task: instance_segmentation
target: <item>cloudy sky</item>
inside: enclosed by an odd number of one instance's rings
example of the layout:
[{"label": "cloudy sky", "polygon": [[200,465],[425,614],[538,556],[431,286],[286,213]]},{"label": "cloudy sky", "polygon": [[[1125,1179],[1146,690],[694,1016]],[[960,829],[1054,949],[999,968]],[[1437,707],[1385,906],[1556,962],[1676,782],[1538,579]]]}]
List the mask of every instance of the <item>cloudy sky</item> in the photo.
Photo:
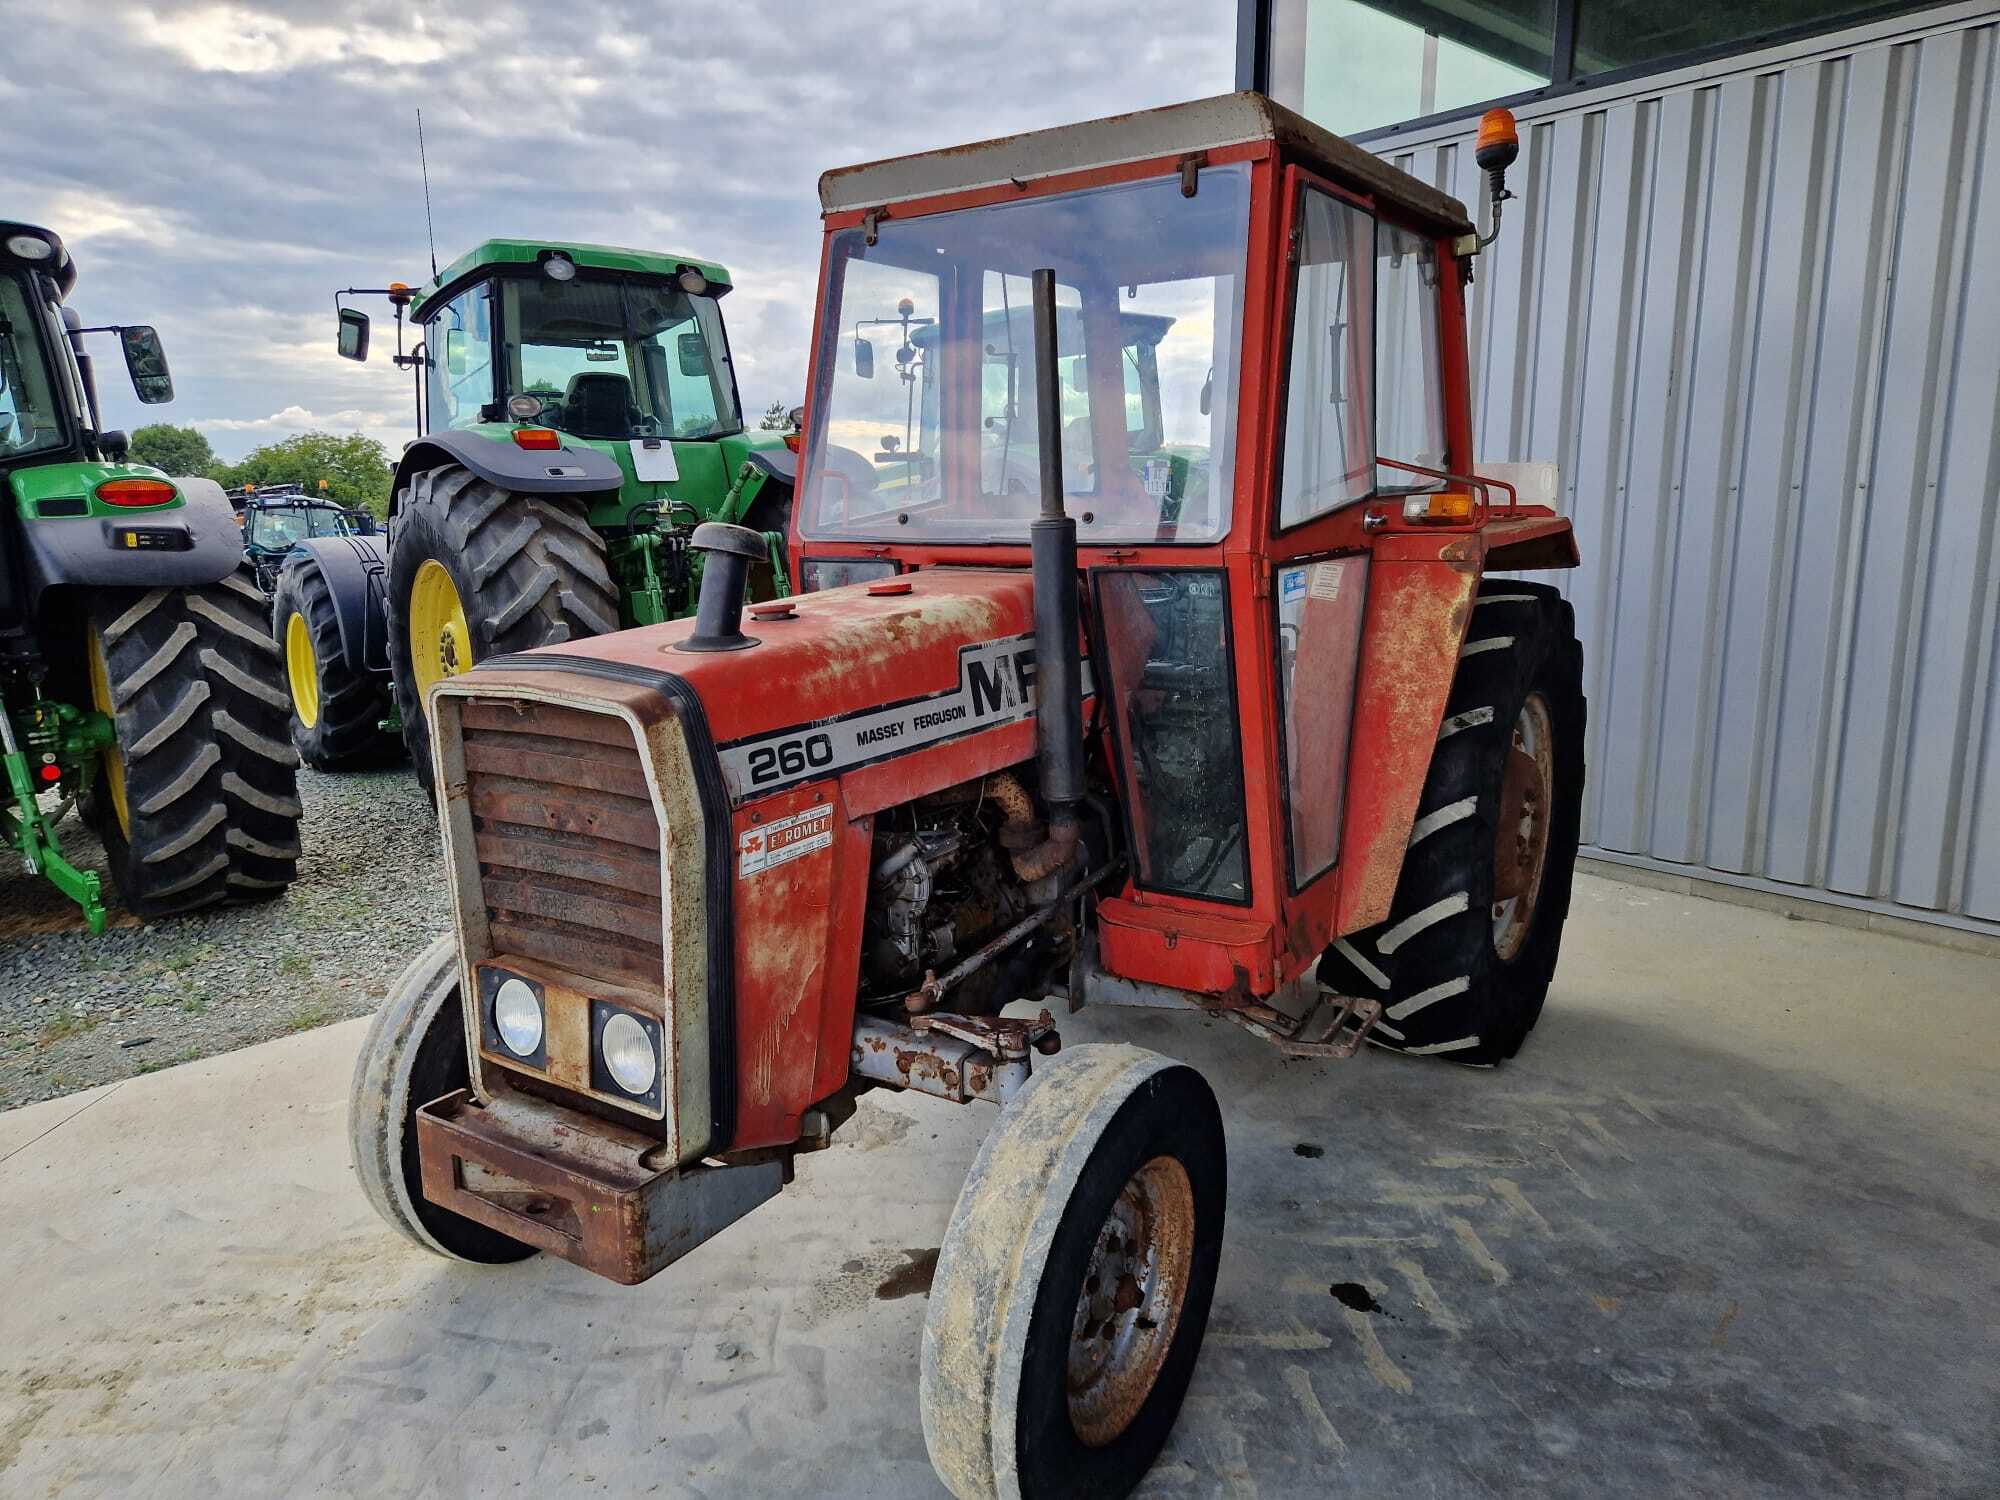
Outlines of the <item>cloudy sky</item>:
[{"label": "cloudy sky", "polygon": [[413,110],[423,107],[440,264],[486,237],[508,235],[616,243],[700,254],[730,266],[737,286],[725,303],[746,411],[801,399],[818,251],[816,177],[824,168],[1225,91],[1233,78],[1234,0],[1014,0],[1006,5],[862,0],[671,7],[651,1],[269,0],[259,3],[0,0],[0,106],[8,144],[0,154],[0,217],[45,224],[65,237],[82,271],[74,303],[89,321],[154,322],[164,336],[179,392],[172,407],[139,408],[120,370],[101,378],[112,426],[164,419],[199,426],[224,459],[303,428],[368,432],[395,452],[411,434],[409,383],[381,354],[359,367],[333,354],[335,288],[421,280],[428,267]]}]

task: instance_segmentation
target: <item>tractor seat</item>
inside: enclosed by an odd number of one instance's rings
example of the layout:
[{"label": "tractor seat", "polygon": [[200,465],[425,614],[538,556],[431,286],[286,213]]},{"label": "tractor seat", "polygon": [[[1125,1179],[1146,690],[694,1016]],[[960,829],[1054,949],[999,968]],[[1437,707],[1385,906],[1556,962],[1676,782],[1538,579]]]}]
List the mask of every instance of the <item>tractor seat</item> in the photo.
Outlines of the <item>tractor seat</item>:
[{"label": "tractor seat", "polygon": [[563,424],[566,430],[580,437],[615,438],[628,436],[638,424],[641,415],[633,403],[631,382],[625,375],[606,372],[581,372],[571,377],[565,395]]}]

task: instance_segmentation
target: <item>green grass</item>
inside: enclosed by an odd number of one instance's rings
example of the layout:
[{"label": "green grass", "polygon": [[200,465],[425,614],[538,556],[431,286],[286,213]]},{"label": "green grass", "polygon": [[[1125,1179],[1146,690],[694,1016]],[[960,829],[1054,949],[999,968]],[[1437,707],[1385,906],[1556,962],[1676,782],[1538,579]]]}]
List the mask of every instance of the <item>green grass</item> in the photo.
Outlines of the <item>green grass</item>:
[{"label": "green grass", "polygon": [[39,1046],[49,1047],[71,1037],[83,1035],[95,1029],[100,1023],[97,1017],[90,1015],[78,1015],[72,1013],[59,1015],[51,1020],[43,1027],[39,1040]]},{"label": "green grass", "polygon": [[290,1017],[286,1024],[287,1031],[294,1033],[301,1032],[328,1024],[338,1019],[337,1013],[328,1005],[316,1003],[301,1008]]},{"label": "green grass", "polygon": [[294,977],[303,978],[310,977],[312,970],[311,960],[304,954],[296,952],[285,955],[279,961],[277,967],[280,973]]}]

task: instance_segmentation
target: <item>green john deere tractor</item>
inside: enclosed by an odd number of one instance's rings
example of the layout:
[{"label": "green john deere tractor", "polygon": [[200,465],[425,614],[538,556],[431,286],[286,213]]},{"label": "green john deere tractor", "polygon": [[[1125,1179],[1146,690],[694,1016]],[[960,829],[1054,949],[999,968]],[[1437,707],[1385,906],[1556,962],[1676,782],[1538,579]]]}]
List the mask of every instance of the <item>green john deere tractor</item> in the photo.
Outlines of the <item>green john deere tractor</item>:
[{"label": "green john deere tractor", "polygon": [[127,437],[104,429],[84,334],[116,332],[139,400],[149,404],[172,400],[172,381],[151,327],[88,328],[65,302],[77,278],[74,264],[57,235],[26,224],[0,222],[0,619],[0,741],[7,785],[0,799],[0,838],[81,907],[93,932],[107,921],[98,877],[66,859],[56,828],[76,803],[104,842],[114,882],[135,915],[155,916],[224,901],[262,900],[281,893],[294,879],[301,809],[262,597],[249,577],[231,507],[219,485],[126,462]]},{"label": "green john deere tractor", "polygon": [[[429,686],[482,658],[691,614],[701,565],[688,544],[695,524],[718,519],[765,532],[770,565],[755,570],[752,593],[785,592],[783,552],[795,467],[785,434],[745,430],[719,302],[732,281],[724,267],[685,256],[589,245],[494,239],[452,263],[423,287],[351,288],[336,295],[341,355],[366,359],[370,319],[341,298],[383,294],[396,312],[397,365],[413,371],[419,432],[396,465],[386,551],[361,537],[304,540],[292,553],[278,582],[274,625],[292,694],[294,741],[307,764],[326,769],[360,761],[398,729],[426,786],[433,776],[424,702]],[[405,353],[406,317],[418,338]]]}]

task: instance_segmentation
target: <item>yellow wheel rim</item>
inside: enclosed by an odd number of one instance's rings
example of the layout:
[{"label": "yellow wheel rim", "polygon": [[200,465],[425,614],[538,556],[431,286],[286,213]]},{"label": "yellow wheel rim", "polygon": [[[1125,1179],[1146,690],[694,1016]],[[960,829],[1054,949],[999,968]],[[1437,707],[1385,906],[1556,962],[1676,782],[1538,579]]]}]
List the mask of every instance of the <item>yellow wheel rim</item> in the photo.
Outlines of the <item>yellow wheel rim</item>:
[{"label": "yellow wheel rim", "polygon": [[419,702],[423,704],[432,685],[468,669],[473,663],[471,635],[458,591],[447,568],[436,559],[426,559],[418,569],[411,592],[409,612],[409,642]]},{"label": "yellow wheel rim", "polygon": [[285,649],[288,678],[294,712],[302,726],[309,730],[316,726],[319,715],[319,687],[316,662],[309,630],[302,614],[295,612],[288,617],[285,635]]},{"label": "yellow wheel rim", "polygon": [[[121,750],[115,742],[102,752],[102,766],[106,785],[121,834],[130,840],[131,828],[125,773]],[[116,722],[116,714],[101,637],[94,627],[88,632],[88,663],[93,706]]]}]

